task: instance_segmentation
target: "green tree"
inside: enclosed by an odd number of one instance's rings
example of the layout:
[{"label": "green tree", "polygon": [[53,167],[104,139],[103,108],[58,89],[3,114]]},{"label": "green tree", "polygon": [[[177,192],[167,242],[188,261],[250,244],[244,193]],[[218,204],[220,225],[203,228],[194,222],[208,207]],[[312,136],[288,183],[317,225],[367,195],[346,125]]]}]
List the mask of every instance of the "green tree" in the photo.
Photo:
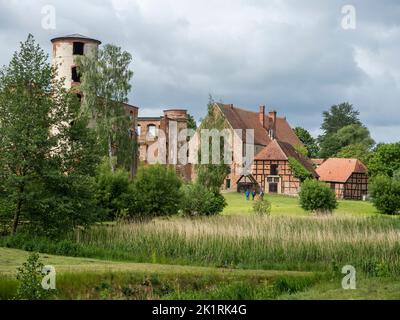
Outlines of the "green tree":
[{"label": "green tree", "polygon": [[297,136],[307,149],[308,152],[307,156],[313,158],[317,157],[319,152],[319,148],[317,142],[307,130],[301,127],[296,127],[294,130]]},{"label": "green tree", "polygon": [[139,168],[137,175],[134,180],[131,190],[131,202],[129,214],[132,218],[150,218],[160,216],[170,216],[178,213],[180,207],[181,191],[181,187],[182,183],[180,178],[176,175],[176,170],[167,166],[158,164]]},{"label": "green tree", "polygon": [[130,81],[133,76],[133,72],[129,68],[132,58],[130,54],[124,51],[119,47],[112,45],[107,45],[92,54],[78,59],[79,69],[82,74],[82,80],[81,89],[84,94],[83,105],[92,115],[98,137],[102,143],[104,155],[108,155],[111,170],[114,174],[118,166],[131,171],[133,176],[136,164],[137,148],[133,137],[134,133],[131,120],[125,109],[124,104],[128,102],[128,94],[131,89]]},{"label": "green tree", "polygon": [[307,211],[317,212],[315,213],[322,214],[331,213],[338,205],[334,191],[330,187],[329,185],[324,182],[312,179],[308,179],[302,184],[300,194],[300,204],[303,209]]},{"label": "green tree", "polygon": [[398,213],[400,209],[400,181],[383,174],[379,174],[373,178],[370,187],[370,191],[373,203],[380,213],[391,215],[394,215]]},{"label": "green tree", "polygon": [[[224,144],[221,140],[220,147],[219,164],[213,164],[212,157],[213,157],[212,150],[212,145],[210,140],[209,147],[209,156],[208,163],[202,163],[201,158],[202,160],[201,149],[199,152],[199,163],[201,164],[196,165],[197,179],[197,183],[201,184],[205,186],[216,194],[220,194],[220,189],[225,179],[230,171],[230,166],[224,163]],[[226,129],[226,123],[224,118],[215,108],[215,103],[210,95],[208,106],[208,113],[206,118],[201,122],[200,129],[216,130],[220,131]]]},{"label": "green tree", "polygon": [[353,124],[344,127],[340,129],[335,133],[328,136],[321,142],[321,156],[325,158],[338,155],[342,149],[350,145],[363,145],[368,151],[372,148],[375,143],[373,139],[371,138],[369,130],[364,126],[357,124]]},{"label": "green tree", "polygon": [[400,169],[400,142],[396,143],[378,145],[371,157],[369,163],[368,162],[369,173],[372,177],[380,174],[384,174],[390,176],[388,177],[393,177],[394,173],[395,172]]},{"label": "green tree", "polygon": [[324,137],[328,136],[337,132],[342,128],[349,125],[356,124],[361,125],[359,118],[359,111],[354,109],[353,105],[346,102],[341,104],[332,106],[329,111],[323,111],[323,123],[321,128],[324,132]]},{"label": "green tree", "polygon": [[341,149],[336,155],[339,158],[347,158],[358,159],[367,165],[369,161],[371,154],[371,152],[369,148],[365,145],[361,143],[356,143],[358,144],[351,144],[342,148]]},{"label": "green tree", "polygon": [[94,170],[98,160],[95,150],[97,141],[88,128],[88,120],[85,114],[80,112],[79,102],[75,95],[64,90],[62,81],[58,80],[56,70],[47,62],[48,57],[36,43],[32,35],[28,35],[27,41],[21,44],[20,52],[15,52],[9,65],[0,71],[0,169],[0,186],[1,200],[0,215],[11,220],[11,230],[15,234],[22,219],[29,222],[29,227],[39,232],[59,234],[61,229],[72,228],[77,225],[91,223],[94,218],[92,214],[95,210],[90,192],[90,174],[94,174]]},{"label": "green tree", "polygon": [[347,126],[353,125],[357,125],[362,126],[361,122],[359,119],[359,111],[354,109],[353,105],[346,103],[341,104],[332,106],[329,111],[323,111],[323,122],[321,126],[323,133],[322,135],[318,137],[318,140],[320,148],[320,157],[327,158],[333,156],[340,151],[341,146],[336,139],[335,134],[341,129]]}]

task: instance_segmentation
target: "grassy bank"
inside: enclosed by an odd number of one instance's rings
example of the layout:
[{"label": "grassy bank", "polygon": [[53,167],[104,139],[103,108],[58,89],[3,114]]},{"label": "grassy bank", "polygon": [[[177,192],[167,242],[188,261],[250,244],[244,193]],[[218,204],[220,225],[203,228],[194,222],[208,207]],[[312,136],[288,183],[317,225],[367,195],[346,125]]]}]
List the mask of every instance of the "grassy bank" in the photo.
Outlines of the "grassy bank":
[{"label": "grassy bank", "polygon": [[[41,254],[41,259],[45,265],[54,265],[57,273],[57,291],[54,298],[61,299],[201,299],[272,299],[285,294],[294,294],[314,285],[324,278],[320,275],[309,272],[291,272],[256,270],[244,270],[222,269],[200,267],[148,264],[122,263],[98,260],[45,255]],[[0,248],[0,299],[11,299],[16,295],[17,283],[15,276],[16,268],[26,260],[28,253],[20,250]]]}]

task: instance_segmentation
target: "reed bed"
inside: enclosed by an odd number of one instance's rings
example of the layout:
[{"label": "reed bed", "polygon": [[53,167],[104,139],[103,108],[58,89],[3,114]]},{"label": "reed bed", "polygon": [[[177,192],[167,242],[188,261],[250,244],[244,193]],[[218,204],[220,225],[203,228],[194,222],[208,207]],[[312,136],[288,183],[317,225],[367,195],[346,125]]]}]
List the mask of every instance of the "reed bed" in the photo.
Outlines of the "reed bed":
[{"label": "reed bed", "polygon": [[70,240],[103,258],[127,260],[139,262],[168,263],[194,265],[206,265],[222,267],[300,270],[319,270],[324,271],[337,269],[349,264],[368,274],[379,275],[400,275],[400,219],[379,217],[363,218],[342,216],[316,217],[271,217],[249,216],[220,216],[219,217],[188,219],[183,218],[161,219],[145,223],[126,223],[109,226],[99,226],[78,234],[71,235]]}]

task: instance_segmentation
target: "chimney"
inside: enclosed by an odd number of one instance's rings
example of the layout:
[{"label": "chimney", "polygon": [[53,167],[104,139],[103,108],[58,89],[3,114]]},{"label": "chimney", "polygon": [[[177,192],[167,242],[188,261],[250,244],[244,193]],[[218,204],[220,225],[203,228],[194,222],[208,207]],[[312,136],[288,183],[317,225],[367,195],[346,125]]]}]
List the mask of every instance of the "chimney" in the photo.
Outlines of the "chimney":
[{"label": "chimney", "polygon": [[269,135],[271,139],[275,139],[276,137],[276,129],[277,111],[274,110],[269,112],[269,125],[270,123],[269,130]]},{"label": "chimney", "polygon": [[263,127],[265,126],[265,105],[261,105],[259,109],[259,120]]}]

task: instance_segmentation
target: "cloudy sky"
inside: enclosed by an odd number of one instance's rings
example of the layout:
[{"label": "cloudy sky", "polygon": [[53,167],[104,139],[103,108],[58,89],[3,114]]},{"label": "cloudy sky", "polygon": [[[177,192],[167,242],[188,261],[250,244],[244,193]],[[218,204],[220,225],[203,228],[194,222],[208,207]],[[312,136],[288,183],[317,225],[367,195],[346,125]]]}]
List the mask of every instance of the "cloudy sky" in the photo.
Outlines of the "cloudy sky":
[{"label": "cloudy sky", "polygon": [[[198,119],[204,116],[209,93],[217,100],[255,110],[262,104],[278,110],[278,114],[285,115],[293,126],[303,126],[317,136],[322,119],[321,113],[333,104],[348,101],[360,110],[362,120],[370,129],[376,141],[389,142],[400,141],[400,0],[326,0],[161,0],[71,0],[67,1],[35,0],[0,0],[0,65],[7,64],[18,43],[32,33],[45,50],[50,53],[50,38],[77,32],[106,42],[116,44],[133,54],[132,68],[135,72],[130,102],[140,107],[142,116],[159,115],[163,109],[172,107],[186,108]],[[47,5],[53,5],[56,11],[56,29],[42,28],[42,8]],[[342,11],[343,5],[354,5],[356,16],[355,30],[343,28],[343,20],[352,23]]]}]

